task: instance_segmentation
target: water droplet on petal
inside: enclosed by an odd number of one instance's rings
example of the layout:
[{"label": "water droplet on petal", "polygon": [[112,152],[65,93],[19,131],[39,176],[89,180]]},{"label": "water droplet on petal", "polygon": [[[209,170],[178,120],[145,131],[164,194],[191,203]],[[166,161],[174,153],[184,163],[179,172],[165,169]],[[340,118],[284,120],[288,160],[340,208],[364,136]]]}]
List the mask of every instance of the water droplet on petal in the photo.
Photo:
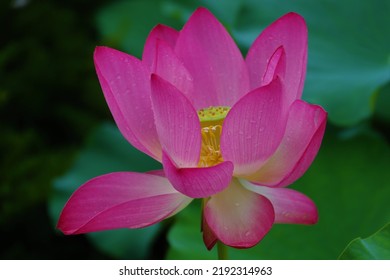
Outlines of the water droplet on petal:
[{"label": "water droplet on petal", "polygon": [[317,128],[318,124],[320,114],[320,110],[318,108],[315,112],[314,119],[314,123]]}]

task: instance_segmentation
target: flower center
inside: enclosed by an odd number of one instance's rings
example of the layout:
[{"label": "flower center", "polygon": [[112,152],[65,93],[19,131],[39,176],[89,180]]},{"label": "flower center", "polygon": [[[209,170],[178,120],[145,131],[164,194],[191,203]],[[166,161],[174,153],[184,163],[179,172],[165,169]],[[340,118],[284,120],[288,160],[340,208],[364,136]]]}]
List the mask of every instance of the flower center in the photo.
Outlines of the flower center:
[{"label": "flower center", "polygon": [[220,150],[220,138],[222,130],[222,125],[225,118],[230,108],[226,107],[219,106],[217,107],[211,107],[199,110],[198,114],[200,121],[201,127],[202,143],[199,163],[198,164],[199,167],[208,167],[213,166],[224,161]]}]

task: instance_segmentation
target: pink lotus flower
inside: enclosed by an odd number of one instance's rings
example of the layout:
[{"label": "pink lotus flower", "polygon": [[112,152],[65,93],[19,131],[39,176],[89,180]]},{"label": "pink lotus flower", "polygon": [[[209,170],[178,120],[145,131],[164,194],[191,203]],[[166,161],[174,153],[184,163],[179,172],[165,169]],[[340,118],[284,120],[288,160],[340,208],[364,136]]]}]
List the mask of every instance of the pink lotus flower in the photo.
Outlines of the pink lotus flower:
[{"label": "pink lotus flower", "polygon": [[96,69],[107,103],[122,134],[136,148],[162,163],[164,170],[144,174],[129,172],[118,172],[97,177],[85,183],[74,193],[65,206],[59,219],[58,228],[66,234],[75,234],[112,229],[146,227],[174,215],[185,207],[195,198],[203,198],[203,240],[210,250],[218,240],[231,247],[245,248],[255,246],[276,223],[314,224],[318,218],[316,206],[309,198],[295,190],[284,188],[302,176],[317,154],[325,130],[326,113],[321,107],[301,101],[307,61],[307,28],[302,17],[294,13],[287,14],[265,29],[252,45],[245,60],[229,34],[208,10],[199,7],[180,32],[160,24],[154,28],[147,39],[142,60],[107,47],[97,47],[94,56]]}]

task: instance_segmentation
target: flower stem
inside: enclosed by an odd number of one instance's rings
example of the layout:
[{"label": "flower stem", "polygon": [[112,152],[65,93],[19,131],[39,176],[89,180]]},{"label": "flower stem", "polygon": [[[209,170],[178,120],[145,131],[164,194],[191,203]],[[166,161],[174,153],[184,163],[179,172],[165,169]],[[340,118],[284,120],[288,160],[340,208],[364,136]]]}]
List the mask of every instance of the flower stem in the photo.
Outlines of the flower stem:
[{"label": "flower stem", "polygon": [[227,246],[225,246],[222,242],[218,241],[217,243],[218,255],[218,259],[221,260],[227,260],[228,258],[228,250]]}]

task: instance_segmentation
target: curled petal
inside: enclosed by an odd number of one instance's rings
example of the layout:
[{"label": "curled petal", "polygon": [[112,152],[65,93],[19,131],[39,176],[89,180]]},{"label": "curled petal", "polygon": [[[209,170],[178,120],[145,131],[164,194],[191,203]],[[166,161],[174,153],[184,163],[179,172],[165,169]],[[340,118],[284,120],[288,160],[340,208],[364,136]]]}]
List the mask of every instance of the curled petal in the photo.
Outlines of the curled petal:
[{"label": "curled petal", "polygon": [[192,99],[196,109],[206,108],[212,106],[231,106],[243,95],[249,91],[249,81],[246,66],[240,51],[231,37],[220,22],[205,8],[199,8],[194,13],[181,31],[174,50],[191,74],[194,80],[194,95]]},{"label": "curled petal", "polygon": [[108,174],[94,178],[83,185],[73,194],[65,206],[60,216],[58,224],[58,228],[66,234],[77,234],[105,230],[123,228],[138,228],[151,225],[173,215],[188,205],[191,199],[177,192],[171,185],[167,179],[160,176],[146,174],[127,172],[117,172]]},{"label": "curled petal", "polygon": [[263,196],[247,190],[240,184],[238,180],[233,180],[227,189],[211,197],[205,206],[204,213],[207,224],[218,239],[225,244],[232,247],[241,248],[248,248],[257,244],[268,232],[272,227],[275,217],[274,210],[270,201]]},{"label": "curled petal", "polygon": [[151,80],[152,84],[152,99],[156,125],[160,142],[164,150],[175,163],[179,167],[193,167],[197,166],[199,160],[201,144],[200,122],[196,111],[188,99],[174,86],[153,73]]},{"label": "curled petal", "polygon": [[266,70],[262,79],[262,85],[266,85],[270,83],[276,76],[283,77],[285,76],[286,60],[285,55],[286,57],[285,52],[283,46],[279,46],[273,54],[269,60]]},{"label": "curled petal", "polygon": [[245,178],[260,185],[279,187],[285,186],[292,183],[301,176],[308,169],[315,157],[319,149],[325,130],[327,113],[319,106],[309,104],[301,100],[297,100],[292,105],[290,109],[286,130],[280,145],[274,154],[261,168]]},{"label": "curled petal", "polygon": [[232,161],[235,169],[233,173],[237,176],[243,176],[247,174],[251,174],[261,166],[275,151],[282,139],[285,127],[285,117],[282,113],[282,98],[283,90],[279,78],[277,78],[268,85],[257,89],[249,93],[239,100],[228,113],[224,121],[221,137],[221,150],[224,160]]},{"label": "curled petal", "polygon": [[249,50],[246,59],[246,63],[249,70],[251,89],[264,85],[263,77],[266,71],[268,62],[271,57],[280,46],[283,46],[286,56],[286,69],[284,78],[285,84],[289,86],[286,89],[286,95],[287,103],[290,104],[296,99],[301,98],[306,73],[307,55],[307,28],[304,19],[299,15],[295,13],[289,13],[276,21],[264,30],[255,41]]},{"label": "curled petal", "polygon": [[153,66],[156,59],[156,55],[157,41],[163,41],[167,44],[173,49],[174,49],[179,33],[178,31],[170,27],[160,24],[153,28],[148,37],[146,41],[143,53],[142,58],[143,63],[147,66],[151,73],[153,71]]},{"label": "curled petal", "polygon": [[161,160],[161,149],[156,130],[150,97],[150,80],[148,71],[137,58],[113,49],[105,47],[97,47],[94,54],[94,59],[96,71],[106,100],[118,127],[122,134],[133,146],[157,160]]},{"label": "curled petal", "polygon": [[273,207],[275,212],[275,223],[302,224],[315,224],[318,220],[318,213],[317,208],[313,201],[309,198],[303,194],[297,191],[291,189],[283,188],[274,188],[259,186],[240,180],[241,183],[248,189],[259,194],[264,196],[271,201]]},{"label": "curled petal", "polygon": [[165,174],[175,189],[187,196],[194,198],[204,198],[219,192],[226,188],[229,184],[232,178],[233,168],[233,163],[226,161],[212,167],[178,168],[172,161],[167,154],[163,153],[163,163]]}]

